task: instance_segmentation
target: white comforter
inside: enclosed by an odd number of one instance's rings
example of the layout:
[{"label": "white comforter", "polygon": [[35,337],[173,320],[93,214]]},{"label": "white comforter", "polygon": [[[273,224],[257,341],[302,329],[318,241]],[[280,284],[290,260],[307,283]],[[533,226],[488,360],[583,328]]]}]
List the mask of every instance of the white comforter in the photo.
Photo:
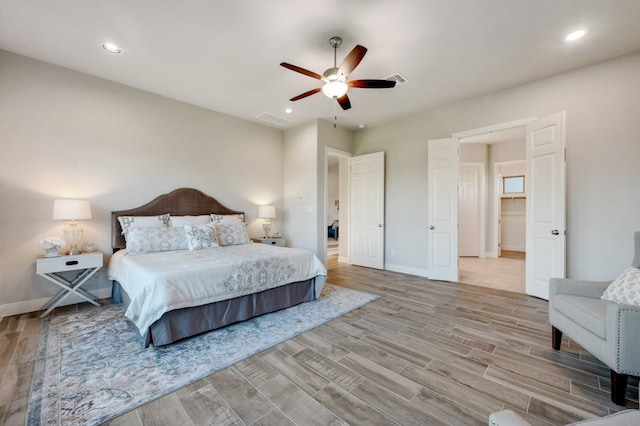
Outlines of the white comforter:
[{"label": "white comforter", "polygon": [[255,243],[192,251],[188,250],[142,254],[127,254],[125,250],[120,250],[111,257],[108,271],[109,279],[118,281],[131,298],[131,303],[124,315],[134,322],[144,337],[150,326],[166,312],[181,308],[201,305],[237,297],[320,276],[316,283],[316,298],[320,294],[326,278],[326,268],[314,254],[306,250],[278,247]]}]

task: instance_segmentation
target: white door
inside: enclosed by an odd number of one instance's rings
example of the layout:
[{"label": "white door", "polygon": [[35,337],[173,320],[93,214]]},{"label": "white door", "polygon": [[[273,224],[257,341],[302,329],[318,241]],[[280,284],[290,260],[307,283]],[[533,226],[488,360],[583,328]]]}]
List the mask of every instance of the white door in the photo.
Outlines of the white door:
[{"label": "white door", "polygon": [[534,122],[529,125],[527,131],[527,178],[525,183],[527,200],[526,211],[526,293],[547,300],[549,295],[549,279],[553,277],[565,278],[565,117],[565,113],[561,112]]},{"label": "white door", "polygon": [[427,275],[430,279],[457,282],[459,278],[458,257],[458,192],[459,170],[459,140],[455,138],[428,141],[428,229],[427,238],[428,246]]},{"label": "white door", "polygon": [[461,164],[460,169],[459,194],[459,256],[478,257],[479,253],[480,217],[480,206],[479,199],[480,173],[481,171],[478,166]]},{"label": "white door", "polygon": [[351,175],[350,189],[351,193],[350,248],[350,260],[351,264],[379,269],[384,269],[384,152],[379,152],[350,158],[351,170]]}]

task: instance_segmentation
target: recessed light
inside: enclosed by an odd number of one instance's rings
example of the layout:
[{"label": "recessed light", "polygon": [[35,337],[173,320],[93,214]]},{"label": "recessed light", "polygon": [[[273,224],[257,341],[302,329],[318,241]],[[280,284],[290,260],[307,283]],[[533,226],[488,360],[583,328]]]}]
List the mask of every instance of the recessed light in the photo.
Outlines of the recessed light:
[{"label": "recessed light", "polygon": [[587,31],[582,29],[580,30],[574,31],[568,34],[565,38],[565,42],[570,42],[578,40],[582,38],[586,35]]},{"label": "recessed light", "polygon": [[291,114],[293,113],[293,109],[289,107],[288,107],[284,109],[284,112],[287,114]]},{"label": "recessed light", "polygon": [[360,129],[365,128],[365,124],[363,123],[359,123],[358,126]]},{"label": "recessed light", "polygon": [[116,45],[112,43],[108,42],[104,42],[101,46],[107,51],[111,53],[115,53],[118,54],[122,52],[122,49],[120,48]]}]

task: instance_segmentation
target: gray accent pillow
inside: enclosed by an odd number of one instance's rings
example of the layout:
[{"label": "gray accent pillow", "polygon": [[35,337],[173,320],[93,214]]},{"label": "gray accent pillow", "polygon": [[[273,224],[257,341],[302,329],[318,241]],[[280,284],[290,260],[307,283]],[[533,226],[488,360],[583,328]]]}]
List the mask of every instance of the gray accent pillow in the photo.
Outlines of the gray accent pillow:
[{"label": "gray accent pillow", "polygon": [[218,243],[222,246],[246,244],[251,243],[244,223],[239,223],[241,224],[215,225]]},{"label": "gray accent pillow", "polygon": [[186,234],[189,250],[197,250],[209,248],[215,248],[219,246],[214,223],[209,223],[207,224],[194,225],[188,224],[184,224],[184,230]]},{"label": "gray accent pillow", "polygon": [[126,242],[127,253],[136,254],[159,252],[167,251],[184,250],[188,249],[187,237],[183,228],[165,227],[133,227],[128,230]]}]

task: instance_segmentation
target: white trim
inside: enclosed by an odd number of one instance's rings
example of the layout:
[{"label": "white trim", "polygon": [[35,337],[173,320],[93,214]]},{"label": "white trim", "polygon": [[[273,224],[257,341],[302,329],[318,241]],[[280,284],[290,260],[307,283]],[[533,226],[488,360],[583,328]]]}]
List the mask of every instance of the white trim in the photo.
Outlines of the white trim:
[{"label": "white trim", "polygon": [[520,119],[512,121],[488,126],[454,133],[451,135],[460,139],[468,137],[476,136],[494,132],[506,130],[518,127],[525,126],[537,120],[537,117],[527,117],[529,118]]},{"label": "white trim", "polygon": [[402,273],[410,275],[423,277],[427,278],[427,269],[416,268],[399,265],[384,263],[385,270],[395,272]]},{"label": "white trim", "polygon": [[[322,221],[322,233],[323,249],[319,257],[322,263],[326,265],[327,263],[327,253],[328,249],[327,240],[327,230],[328,224],[327,220],[328,198],[328,159],[329,155],[350,159],[354,154],[334,148],[325,146],[324,161],[324,205]],[[340,193],[339,196],[340,204],[342,208],[346,208],[348,204],[344,202],[345,194]],[[349,248],[347,247],[348,255],[346,259],[340,256],[338,258],[339,262],[349,263]],[[342,224],[343,231],[349,232],[348,231],[350,223],[344,224]],[[347,182],[350,182],[350,176],[347,176]],[[349,167],[346,173],[350,173]]]},{"label": "white trim", "polygon": [[[54,296],[42,298],[0,305],[0,319],[10,316],[38,311]],[[90,292],[99,298],[111,298],[111,286],[90,291]],[[86,302],[86,301],[74,295],[72,295],[67,298],[62,306],[65,306],[73,304]]]},{"label": "white trim", "polygon": [[502,246],[502,250],[512,251],[521,252],[525,253],[526,249],[525,247],[521,246]]},{"label": "white trim", "polygon": [[486,202],[485,204],[486,197],[486,162],[459,162],[459,171],[463,166],[470,167],[476,167],[479,171],[480,181],[478,185],[479,212],[478,225],[479,230],[478,241],[479,248],[478,255],[479,258],[486,258]]}]

